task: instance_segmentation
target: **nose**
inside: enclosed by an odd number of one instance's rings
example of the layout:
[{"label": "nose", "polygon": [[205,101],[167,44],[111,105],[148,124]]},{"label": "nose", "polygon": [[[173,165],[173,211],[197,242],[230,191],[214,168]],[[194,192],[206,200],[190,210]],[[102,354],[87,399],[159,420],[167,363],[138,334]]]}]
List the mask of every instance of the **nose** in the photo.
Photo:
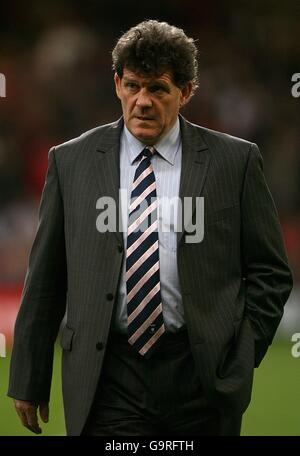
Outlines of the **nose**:
[{"label": "nose", "polygon": [[148,108],[152,106],[152,101],[150,96],[149,95],[149,94],[145,88],[143,88],[139,91],[138,96],[136,102],[136,106],[142,109]]}]

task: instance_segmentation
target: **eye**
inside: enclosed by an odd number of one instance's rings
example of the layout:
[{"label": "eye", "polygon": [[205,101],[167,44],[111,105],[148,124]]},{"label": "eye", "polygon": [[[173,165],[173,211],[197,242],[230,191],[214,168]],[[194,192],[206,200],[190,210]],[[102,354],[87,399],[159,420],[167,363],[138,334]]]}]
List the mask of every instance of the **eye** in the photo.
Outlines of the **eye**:
[{"label": "eye", "polygon": [[125,87],[132,91],[137,90],[138,90],[139,87],[138,84],[137,84],[133,82],[127,82],[125,85]]},{"label": "eye", "polygon": [[159,85],[154,85],[150,87],[150,91],[153,93],[162,93],[166,92],[166,90],[163,86]]}]

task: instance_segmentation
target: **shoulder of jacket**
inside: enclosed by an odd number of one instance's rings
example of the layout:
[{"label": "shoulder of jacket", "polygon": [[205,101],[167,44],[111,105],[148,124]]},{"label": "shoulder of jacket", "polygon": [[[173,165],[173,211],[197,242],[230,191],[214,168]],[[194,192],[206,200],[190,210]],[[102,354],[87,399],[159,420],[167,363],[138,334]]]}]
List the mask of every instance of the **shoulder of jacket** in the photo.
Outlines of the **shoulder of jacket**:
[{"label": "shoulder of jacket", "polygon": [[59,144],[52,147],[52,151],[54,148],[56,153],[65,152],[71,150],[81,149],[87,144],[95,142],[95,145],[99,141],[102,136],[107,134],[109,131],[114,129],[118,127],[120,120],[114,122],[103,125],[98,126],[83,133],[77,137],[71,139]]},{"label": "shoulder of jacket", "polygon": [[215,130],[191,123],[190,124],[191,126],[198,130],[198,132],[202,137],[204,141],[209,147],[216,146],[233,147],[233,148],[237,147],[245,150],[249,150],[254,143],[239,137],[231,135],[230,134]]}]

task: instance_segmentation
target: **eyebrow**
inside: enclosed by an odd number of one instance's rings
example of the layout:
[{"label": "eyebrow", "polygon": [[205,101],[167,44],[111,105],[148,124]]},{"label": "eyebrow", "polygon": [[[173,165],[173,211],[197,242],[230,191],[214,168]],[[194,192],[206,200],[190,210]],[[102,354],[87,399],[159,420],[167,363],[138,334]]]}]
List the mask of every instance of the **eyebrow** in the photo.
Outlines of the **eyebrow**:
[{"label": "eyebrow", "polygon": [[132,78],[124,77],[122,78],[124,82],[133,82],[139,84],[139,83],[136,79]]},{"label": "eyebrow", "polygon": [[[162,87],[166,89],[167,90],[169,90],[169,85],[165,82],[161,80],[152,79],[147,82],[146,85],[149,86],[155,86],[157,85]],[[128,77],[124,76],[123,79],[124,83],[129,83],[127,82],[134,83],[135,83],[139,85],[141,84],[140,81],[139,81],[133,77]]]}]

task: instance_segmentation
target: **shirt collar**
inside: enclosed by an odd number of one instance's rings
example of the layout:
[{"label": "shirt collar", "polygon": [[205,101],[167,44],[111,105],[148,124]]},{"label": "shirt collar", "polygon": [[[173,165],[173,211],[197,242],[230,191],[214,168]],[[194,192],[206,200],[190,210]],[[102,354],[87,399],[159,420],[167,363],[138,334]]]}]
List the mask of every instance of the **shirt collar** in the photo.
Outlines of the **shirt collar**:
[{"label": "shirt collar", "polygon": [[[179,119],[178,116],[174,125],[171,129],[163,138],[153,145],[158,153],[167,161],[172,165],[174,165],[176,155],[180,141],[180,126]],[[124,138],[128,145],[127,149],[129,156],[129,160],[132,165],[139,155],[146,146],[134,136],[132,134],[127,128],[124,123]]]}]

